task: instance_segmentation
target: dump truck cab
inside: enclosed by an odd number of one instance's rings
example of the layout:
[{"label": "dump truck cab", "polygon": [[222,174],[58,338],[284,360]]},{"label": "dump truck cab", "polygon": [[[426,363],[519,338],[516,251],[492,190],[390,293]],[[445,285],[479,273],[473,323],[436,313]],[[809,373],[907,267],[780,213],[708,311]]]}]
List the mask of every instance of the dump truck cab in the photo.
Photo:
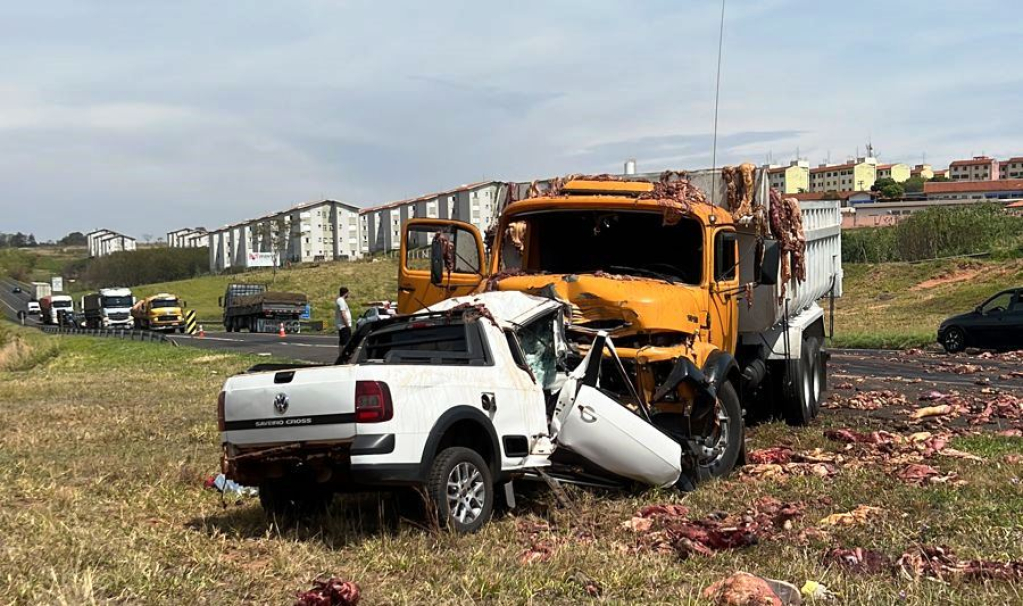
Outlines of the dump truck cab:
[{"label": "dump truck cab", "polygon": [[[724,475],[741,459],[744,427],[738,396],[741,390],[740,369],[734,358],[738,343],[739,242],[731,213],[707,201],[682,201],[668,198],[650,181],[576,180],[565,181],[550,195],[536,195],[507,205],[493,235],[489,265],[484,268],[482,237],[469,224],[433,219],[410,220],[405,231],[399,280],[399,311],[407,313],[447,297],[485,290],[509,290],[554,296],[571,304],[572,314],[568,335],[582,355],[595,334],[606,331],[631,375],[641,406],[651,409],[659,426],[687,441],[707,475]],[[776,263],[776,248],[761,256],[764,264]],[[432,251],[427,264],[420,252],[428,243]],[[619,394],[625,397],[628,390],[619,385]]]},{"label": "dump truck cab", "polygon": [[149,330],[179,331],[184,332],[185,324],[183,310],[184,303],[179,300],[175,295],[168,293],[159,293],[138,301],[132,309],[132,313],[136,326]]}]

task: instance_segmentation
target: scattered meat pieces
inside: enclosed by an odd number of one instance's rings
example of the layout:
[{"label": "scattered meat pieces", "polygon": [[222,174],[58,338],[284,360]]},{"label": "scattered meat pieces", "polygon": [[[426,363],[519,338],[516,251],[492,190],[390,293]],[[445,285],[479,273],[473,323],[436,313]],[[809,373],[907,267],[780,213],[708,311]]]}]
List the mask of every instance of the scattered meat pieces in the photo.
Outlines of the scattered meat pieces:
[{"label": "scattered meat pieces", "polygon": [[940,471],[928,465],[920,464],[909,464],[896,474],[901,480],[910,484],[921,485],[925,483],[932,483],[936,484],[947,483],[952,483],[961,484],[961,481],[956,481],[959,475],[953,472],[948,474],[942,475]]},{"label": "scattered meat pieces", "polygon": [[854,384],[847,381],[845,382],[838,383],[833,386],[833,389],[838,390],[851,390],[855,388]]},{"label": "scattered meat pieces", "polygon": [[[673,552],[680,558],[687,558],[692,555],[712,556],[715,552],[727,549],[734,549],[753,545],[763,539],[769,539],[790,528],[792,520],[801,517],[806,509],[803,503],[785,503],[766,496],[754,503],[753,507],[740,515],[714,514],[698,519],[694,519],[672,514],[669,507],[666,514],[659,509],[647,509],[647,516],[642,509],[627,525],[642,534],[641,545],[661,551]],[[649,525],[636,523],[637,518],[645,520],[649,517],[653,523]]]},{"label": "scattered meat pieces", "polygon": [[551,558],[554,552],[554,546],[552,542],[548,540],[536,540],[520,554],[519,562],[523,565],[527,565],[539,562],[546,562]]},{"label": "scattered meat pieces", "polygon": [[773,447],[769,448],[752,451],[746,456],[750,463],[757,464],[778,464],[787,463],[792,460],[793,450],[788,447]]},{"label": "scattered meat pieces", "polygon": [[332,578],[325,581],[317,580],[313,581],[313,588],[300,594],[294,606],[356,606],[360,599],[360,590],[357,584],[337,578]]},{"label": "scattered meat pieces", "polygon": [[783,602],[775,593],[766,580],[751,574],[743,572],[738,572],[707,587],[702,594],[703,598],[718,606],[784,606]]},{"label": "scattered meat pieces", "polygon": [[852,512],[830,514],[820,521],[820,525],[827,526],[846,526],[863,524],[884,514],[884,510],[880,508],[866,505],[859,505]]},{"label": "scattered meat pieces", "polygon": [[568,577],[568,580],[579,584],[590,598],[597,598],[601,597],[603,590],[601,584],[581,571],[576,571]]},{"label": "scattered meat pieces", "polygon": [[877,410],[884,407],[903,407],[908,406],[908,400],[901,394],[888,390],[868,391],[858,393],[848,398],[836,395],[832,401],[826,406],[830,408],[848,408],[858,410]]},{"label": "scattered meat pieces", "polygon": [[961,561],[948,547],[917,545],[906,551],[898,560],[897,565],[904,573],[918,577],[922,576],[941,580],[957,577],[967,580],[981,580],[990,579],[1006,581],[1023,581],[1023,561],[997,562],[982,560]]},{"label": "scattered meat pieces", "polygon": [[943,416],[952,414],[956,410],[953,406],[946,404],[941,405],[930,406],[919,408],[909,415],[911,419],[923,419],[929,417]]},{"label": "scattered meat pieces", "polygon": [[920,396],[918,400],[925,401],[933,401],[940,400],[946,397],[947,395],[935,390],[930,391],[925,393]]},{"label": "scattered meat pieces", "polygon": [[881,552],[860,548],[833,548],[827,552],[824,558],[825,563],[832,563],[852,572],[864,574],[877,574],[891,571],[893,564],[891,558]]}]

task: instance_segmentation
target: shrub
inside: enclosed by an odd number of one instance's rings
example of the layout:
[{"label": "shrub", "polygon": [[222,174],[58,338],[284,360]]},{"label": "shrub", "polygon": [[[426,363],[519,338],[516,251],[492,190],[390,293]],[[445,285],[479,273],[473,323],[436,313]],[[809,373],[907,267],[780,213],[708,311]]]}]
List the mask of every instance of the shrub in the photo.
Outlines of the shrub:
[{"label": "shrub", "polygon": [[862,228],[843,232],[843,260],[847,262],[860,262],[875,263],[897,261],[911,261],[991,252],[999,256],[1017,254],[1023,242],[1023,217],[1008,215],[999,204],[975,204],[966,206],[930,208],[916,213],[894,227]]},{"label": "shrub", "polygon": [[118,286],[130,287],[135,285],[189,279],[208,273],[209,263],[209,248],[167,248],[160,247],[120,252],[89,260],[84,265],[70,266],[66,268],[69,274],[77,273],[81,285],[86,288],[100,288]]}]

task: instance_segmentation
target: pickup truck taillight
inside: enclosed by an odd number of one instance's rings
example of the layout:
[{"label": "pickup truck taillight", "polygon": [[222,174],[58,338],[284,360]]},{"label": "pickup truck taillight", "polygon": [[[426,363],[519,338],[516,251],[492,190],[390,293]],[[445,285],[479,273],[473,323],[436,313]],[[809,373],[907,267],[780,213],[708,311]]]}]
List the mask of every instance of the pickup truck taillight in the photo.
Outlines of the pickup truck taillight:
[{"label": "pickup truck taillight", "polygon": [[374,423],[387,421],[393,418],[393,410],[390,392],[386,383],[378,381],[356,381],[355,409],[356,423]]},{"label": "pickup truck taillight", "polygon": [[217,414],[218,430],[222,432],[225,431],[226,426],[225,415],[225,392],[221,391],[219,394],[217,404]]}]

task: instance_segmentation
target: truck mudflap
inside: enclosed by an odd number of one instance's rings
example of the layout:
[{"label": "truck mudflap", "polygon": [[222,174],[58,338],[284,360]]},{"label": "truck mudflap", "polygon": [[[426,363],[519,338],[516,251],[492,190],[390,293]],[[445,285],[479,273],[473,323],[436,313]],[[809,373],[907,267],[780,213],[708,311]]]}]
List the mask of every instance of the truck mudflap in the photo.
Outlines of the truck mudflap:
[{"label": "truck mudflap", "polygon": [[[622,403],[600,390],[597,384],[599,375],[598,367],[605,348],[606,335],[601,333],[582,362],[569,376],[560,392],[551,423],[551,431],[559,448],[566,448],[604,470],[618,476],[659,487],[673,486],[678,482],[683,470],[683,446],[644,418],[632,411]],[[608,351],[614,357],[614,347],[607,340]]]}]

